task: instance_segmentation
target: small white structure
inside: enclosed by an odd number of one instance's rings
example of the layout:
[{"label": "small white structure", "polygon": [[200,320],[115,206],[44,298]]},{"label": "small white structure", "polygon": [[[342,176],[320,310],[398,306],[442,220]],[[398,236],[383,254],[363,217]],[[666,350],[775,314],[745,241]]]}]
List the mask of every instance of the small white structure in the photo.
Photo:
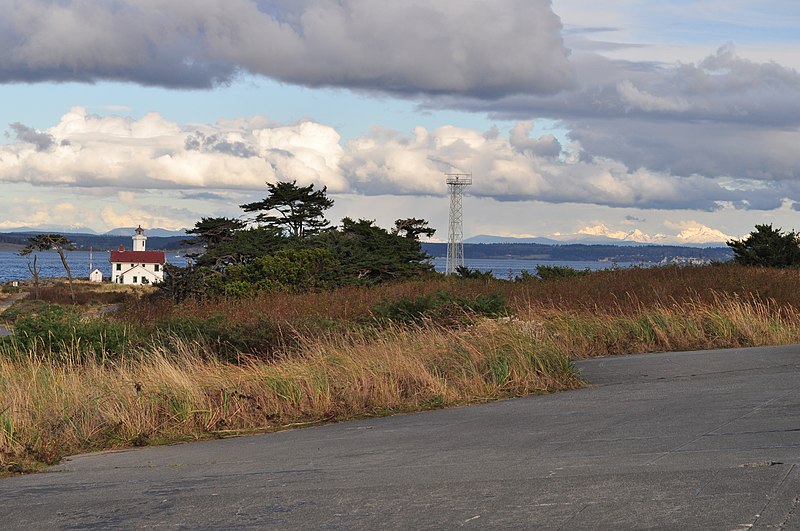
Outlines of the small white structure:
[{"label": "small white structure", "polygon": [[140,226],[134,231],[132,251],[125,251],[122,245],[118,251],[112,251],[110,255],[112,282],[131,285],[144,285],[157,283],[163,281],[166,260],[164,251],[146,251],[146,238],[143,234],[144,230]]},{"label": "small white structure", "polygon": [[99,269],[95,268],[90,274],[89,278],[90,282],[102,283],[103,279],[103,275],[101,271]]}]

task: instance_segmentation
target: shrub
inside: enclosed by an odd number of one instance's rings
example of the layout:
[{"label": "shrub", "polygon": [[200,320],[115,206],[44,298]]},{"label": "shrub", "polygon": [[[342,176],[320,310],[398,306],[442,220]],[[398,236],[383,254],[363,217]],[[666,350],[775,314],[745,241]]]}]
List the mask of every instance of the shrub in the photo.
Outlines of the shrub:
[{"label": "shrub", "polygon": [[373,314],[376,319],[406,324],[417,324],[425,320],[429,320],[436,324],[448,326],[459,323],[464,317],[477,316],[496,317],[508,314],[508,307],[504,296],[499,293],[479,294],[473,297],[461,297],[441,291],[430,295],[413,298],[403,298],[393,301],[384,301],[374,307]]},{"label": "shrub", "polygon": [[226,271],[226,284],[223,289],[227,295],[246,295],[259,291],[273,292],[278,291],[300,291],[325,287],[326,283],[324,279],[336,274],[339,264],[326,249],[282,249],[274,254],[257,258],[247,264],[238,266],[229,266]]},{"label": "shrub", "polygon": [[241,353],[265,359],[271,357],[275,352],[284,348],[291,337],[283,332],[275,322],[264,316],[246,321],[232,321],[222,315],[213,315],[204,319],[186,316],[170,317],[156,321],[154,331],[151,335],[155,340],[167,346],[176,340],[181,341],[197,341],[203,343],[219,358],[225,361],[238,361]]},{"label": "shrub", "polygon": [[130,335],[128,327],[121,323],[105,319],[83,320],[78,312],[71,308],[48,304],[38,304],[35,313],[17,316],[15,320],[15,332],[13,336],[3,339],[4,343],[13,347],[10,351],[24,350],[37,352],[57,361],[78,361],[88,356],[99,360],[109,357],[115,357],[124,353],[130,341]]},{"label": "shrub", "polygon": [[566,278],[571,278],[588,275],[592,272],[590,269],[578,270],[568,266],[546,265],[537,265],[536,270],[538,277],[542,280],[550,280]]},{"label": "shrub", "polygon": [[462,279],[491,280],[496,280],[491,270],[483,272],[477,269],[471,269],[465,266],[458,266],[455,271],[457,276]]}]

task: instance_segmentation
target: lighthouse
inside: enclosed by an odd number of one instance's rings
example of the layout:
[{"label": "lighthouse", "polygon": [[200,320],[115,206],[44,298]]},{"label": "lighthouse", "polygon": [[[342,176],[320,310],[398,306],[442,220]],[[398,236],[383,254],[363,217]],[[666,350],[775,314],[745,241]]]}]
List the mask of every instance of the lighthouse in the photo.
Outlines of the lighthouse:
[{"label": "lighthouse", "polygon": [[144,229],[139,225],[135,230],[135,234],[132,238],[133,242],[133,251],[146,251],[146,243],[147,237],[143,235]]},{"label": "lighthouse", "polygon": [[133,242],[133,251],[125,251],[122,245],[118,251],[111,251],[110,256],[112,271],[111,277],[113,282],[123,284],[153,284],[163,281],[164,275],[164,266],[166,262],[165,253],[161,251],[146,251],[146,239],[142,226],[138,226],[132,238]]}]

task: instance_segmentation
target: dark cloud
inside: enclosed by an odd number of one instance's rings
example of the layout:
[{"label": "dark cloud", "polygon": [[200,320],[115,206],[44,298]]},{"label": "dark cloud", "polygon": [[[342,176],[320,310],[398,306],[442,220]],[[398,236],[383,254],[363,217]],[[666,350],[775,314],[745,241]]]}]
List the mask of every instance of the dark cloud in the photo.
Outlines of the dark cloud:
[{"label": "dark cloud", "polygon": [[183,192],[180,194],[182,199],[206,200],[221,201],[228,201],[229,199],[226,195],[210,192],[199,192],[193,193]]},{"label": "dark cloud", "polygon": [[526,119],[544,117],[559,120],[572,139],[580,143],[580,160],[609,159],[618,161],[632,169],[643,168],[684,177],[701,175],[712,178],[738,178],[765,181],[798,178],[800,163],[800,115],[800,73],[772,62],[758,63],[738,57],[732,46],[726,45],[699,63],[671,65],[614,61],[590,54],[576,55],[573,60],[580,80],[576,88],[555,96],[513,95],[490,102],[450,95],[431,99],[422,107],[459,109],[486,113],[497,119]]},{"label": "dark cloud", "polygon": [[497,118],[508,119],[529,119],[533,116],[567,120],[637,118],[653,121],[700,121],[780,127],[787,126],[793,127],[800,123],[800,72],[774,63],[758,63],[737,57],[732,46],[727,45],[699,63],[670,65],[661,63],[618,61],[591,54],[575,55],[572,60],[578,74],[579,81],[575,88],[553,96],[526,94],[511,95],[490,101],[446,95],[430,99],[420,107],[437,109],[446,108],[488,113]]},{"label": "dark cloud", "polygon": [[400,94],[461,94],[485,99],[513,93],[553,94],[571,85],[574,78],[561,37],[561,25],[548,0],[496,0],[492,2],[437,0],[407,0],[400,2],[305,0],[213,0],[189,3],[183,0],[92,2],[77,0],[0,0],[3,16],[0,20],[0,82],[77,81],[115,80],[170,87],[204,88],[231,81],[242,71],[306,86],[332,86]]},{"label": "dark cloud", "polygon": [[238,157],[246,158],[258,156],[258,151],[244,142],[240,141],[231,141],[214,134],[207,136],[200,132],[193,133],[195,134],[188,135],[184,143],[185,150],[222,153]]},{"label": "dark cloud", "polygon": [[532,122],[520,122],[510,131],[510,143],[514,149],[520,152],[525,152],[533,155],[552,158],[561,155],[562,147],[559,141],[552,135],[547,135],[537,138],[532,138],[529,136],[533,128]]},{"label": "dark cloud", "polygon": [[620,118],[612,121],[593,119],[573,122],[570,137],[578,142],[588,156],[617,159],[632,168],[646,168],[679,176],[703,175],[710,177],[727,177],[765,181],[797,178],[800,165],[800,151],[793,147],[800,144],[800,131],[782,130],[733,124],[707,122],[649,121]]},{"label": "dark cloud", "polygon": [[49,134],[40,132],[32,128],[18,122],[10,123],[10,126],[15,133],[17,139],[23,142],[34,144],[37,151],[46,151],[52,147],[55,143],[55,140],[53,136]]}]

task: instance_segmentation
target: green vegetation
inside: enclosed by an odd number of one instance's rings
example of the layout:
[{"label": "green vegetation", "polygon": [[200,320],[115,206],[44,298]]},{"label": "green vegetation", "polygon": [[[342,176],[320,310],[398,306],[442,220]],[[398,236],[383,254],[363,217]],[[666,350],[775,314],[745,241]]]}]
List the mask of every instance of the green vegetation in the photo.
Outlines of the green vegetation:
[{"label": "green vegetation", "polygon": [[800,267],[800,235],[793,231],[785,233],[780,229],[774,229],[771,224],[755,225],[756,230],[751,232],[747,237],[741,240],[732,240],[726,243],[734,252],[734,261],[739,264],[749,266],[778,267]]},{"label": "green vegetation", "polygon": [[538,277],[543,280],[552,280],[557,279],[572,278],[591,274],[590,269],[576,270],[567,266],[557,266],[537,265],[536,272]]},{"label": "green vegetation", "polygon": [[228,218],[203,218],[189,231],[205,248],[205,252],[191,255],[196,261],[195,267],[183,268],[169,266],[165,268],[168,279],[158,286],[163,294],[175,301],[224,296],[242,297],[261,292],[293,292],[324,289],[345,285],[369,285],[391,280],[415,278],[431,273],[432,269],[418,239],[420,235],[432,236],[435,231],[428,227],[425,220],[411,218],[398,220],[392,232],[379,227],[370,220],[344,218],[339,227],[330,227],[323,214],[334,204],[326,195],[326,189],[315,190],[313,185],[299,187],[296,182],[268,184],[268,195],[264,200],[240,206],[247,213],[254,214],[251,227],[242,221]]},{"label": "green vegetation", "polygon": [[324,217],[324,212],[333,206],[333,201],[326,196],[327,187],[315,191],[313,185],[302,187],[296,185],[296,181],[290,183],[285,182],[267,183],[269,192],[266,198],[260,201],[240,206],[246,212],[257,212],[254,220],[262,226],[272,229],[291,238],[300,239],[313,236],[319,233],[330,224]]},{"label": "green vegetation", "polygon": [[379,320],[388,321],[401,324],[419,324],[426,320],[439,326],[456,326],[473,321],[479,317],[498,317],[507,315],[509,311],[504,296],[499,293],[479,294],[472,297],[459,296],[442,291],[438,291],[430,295],[425,295],[413,298],[402,298],[398,300],[389,300],[383,301],[374,307],[373,314]]}]

